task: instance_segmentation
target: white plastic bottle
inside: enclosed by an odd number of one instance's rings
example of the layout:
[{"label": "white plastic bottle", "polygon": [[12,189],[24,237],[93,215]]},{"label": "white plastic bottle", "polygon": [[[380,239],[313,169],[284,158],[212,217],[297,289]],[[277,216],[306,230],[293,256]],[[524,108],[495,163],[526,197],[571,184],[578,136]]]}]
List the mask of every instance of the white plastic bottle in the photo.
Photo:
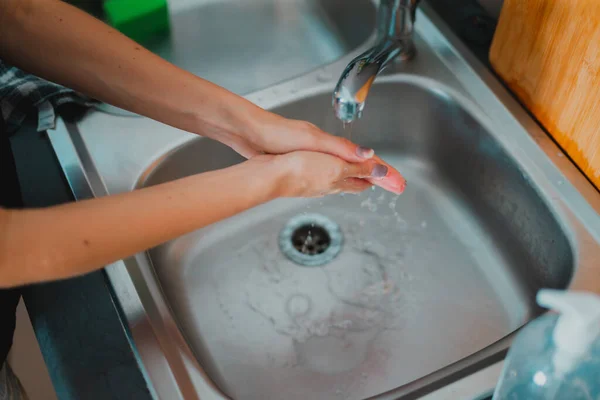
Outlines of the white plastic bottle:
[{"label": "white plastic bottle", "polygon": [[509,351],[501,378],[493,396],[493,400],[600,400],[600,296],[590,293],[542,289],[537,296],[538,305],[556,310],[560,314],[548,313],[527,324],[517,336]]}]

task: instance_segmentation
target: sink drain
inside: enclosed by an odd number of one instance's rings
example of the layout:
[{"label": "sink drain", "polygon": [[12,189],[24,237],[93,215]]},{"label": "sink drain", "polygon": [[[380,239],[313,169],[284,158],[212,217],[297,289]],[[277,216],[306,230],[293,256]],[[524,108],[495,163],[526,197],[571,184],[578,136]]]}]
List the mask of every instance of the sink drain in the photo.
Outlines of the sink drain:
[{"label": "sink drain", "polygon": [[285,225],[280,234],[279,239],[280,248],[284,255],[297,264],[304,266],[318,266],[323,265],[331,261],[339,254],[342,244],[342,234],[338,225],[330,219],[320,214],[303,214],[294,217]]},{"label": "sink drain", "polygon": [[327,231],[320,226],[312,225],[311,226],[303,225],[294,231],[291,238],[292,244],[296,250],[303,254],[310,255],[312,256],[322,254],[327,251],[331,243],[331,239]]}]

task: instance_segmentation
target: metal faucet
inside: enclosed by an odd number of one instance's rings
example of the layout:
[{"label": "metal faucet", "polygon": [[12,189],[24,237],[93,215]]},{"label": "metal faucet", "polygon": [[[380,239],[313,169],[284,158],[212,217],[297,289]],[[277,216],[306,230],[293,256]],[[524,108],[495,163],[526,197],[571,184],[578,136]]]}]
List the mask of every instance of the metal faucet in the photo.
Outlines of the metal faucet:
[{"label": "metal faucet", "polygon": [[336,86],[333,96],[333,105],[337,118],[344,122],[351,122],[361,115],[370,88],[377,75],[385,68],[388,63],[398,57],[403,60],[409,59],[415,54],[415,48],[412,39],[413,27],[415,20],[416,10],[419,0],[380,0],[377,15],[377,43],[371,48],[351,61],[345,69]]}]

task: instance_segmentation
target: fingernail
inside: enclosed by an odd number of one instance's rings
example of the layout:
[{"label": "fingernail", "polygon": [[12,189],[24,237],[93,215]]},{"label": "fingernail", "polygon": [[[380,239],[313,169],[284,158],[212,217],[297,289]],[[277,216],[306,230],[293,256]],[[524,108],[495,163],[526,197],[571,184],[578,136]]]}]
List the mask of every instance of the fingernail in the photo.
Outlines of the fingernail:
[{"label": "fingernail", "polygon": [[388,167],[384,165],[378,164],[376,165],[375,165],[371,173],[371,176],[377,178],[382,178],[386,176],[388,171]]},{"label": "fingernail", "polygon": [[399,189],[399,194],[402,194],[405,190],[407,186],[408,183],[405,179],[404,184],[401,185]]},{"label": "fingernail", "polygon": [[356,151],[357,155],[362,158],[367,159],[368,159],[372,158],[374,154],[374,150],[372,149],[360,146],[358,146]]}]

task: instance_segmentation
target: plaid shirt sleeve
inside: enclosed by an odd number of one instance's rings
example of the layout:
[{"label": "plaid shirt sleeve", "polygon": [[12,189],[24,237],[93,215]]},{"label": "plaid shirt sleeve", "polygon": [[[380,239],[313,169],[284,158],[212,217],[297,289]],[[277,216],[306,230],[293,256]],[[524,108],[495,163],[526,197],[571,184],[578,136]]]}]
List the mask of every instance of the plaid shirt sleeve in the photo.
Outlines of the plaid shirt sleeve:
[{"label": "plaid shirt sleeve", "polygon": [[7,133],[11,134],[17,131],[30,111],[37,109],[38,115],[38,132],[54,128],[56,119],[55,110],[61,105],[68,103],[75,103],[86,106],[92,106],[96,101],[67,88],[26,73],[18,68],[7,65],[0,60],[0,116],[5,122]]}]

